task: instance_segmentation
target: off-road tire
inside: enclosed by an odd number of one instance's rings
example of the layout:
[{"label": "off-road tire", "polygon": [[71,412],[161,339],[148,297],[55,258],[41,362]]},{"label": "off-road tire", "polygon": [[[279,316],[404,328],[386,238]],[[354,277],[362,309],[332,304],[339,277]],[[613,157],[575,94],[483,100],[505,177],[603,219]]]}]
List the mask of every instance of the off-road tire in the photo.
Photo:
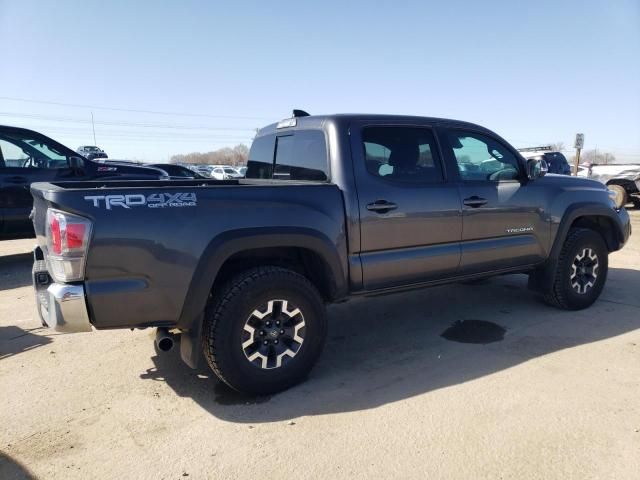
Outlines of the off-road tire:
[{"label": "off-road tire", "polygon": [[[213,293],[206,310],[203,332],[203,348],[205,357],[212,370],[226,384],[239,392],[251,395],[262,395],[275,393],[287,389],[306,378],[319,356],[324,345],[327,328],[324,302],[315,286],[305,277],[291,270],[274,266],[265,266],[245,270],[237,275],[217,292]],[[243,343],[246,339],[245,326],[258,307],[274,299],[283,299],[299,310],[303,316],[304,340],[293,358],[284,357],[287,362],[276,368],[266,369],[249,361]]]},{"label": "off-road tire", "polygon": [[[600,234],[590,229],[575,228],[570,230],[560,253],[549,291],[544,296],[545,301],[551,305],[565,310],[578,310],[586,308],[593,304],[599,296],[605,284],[608,270],[608,251],[605,243]],[[575,259],[583,253],[586,249],[596,256],[598,264],[597,275],[592,286],[585,293],[578,293],[572,283],[573,266]]]}]

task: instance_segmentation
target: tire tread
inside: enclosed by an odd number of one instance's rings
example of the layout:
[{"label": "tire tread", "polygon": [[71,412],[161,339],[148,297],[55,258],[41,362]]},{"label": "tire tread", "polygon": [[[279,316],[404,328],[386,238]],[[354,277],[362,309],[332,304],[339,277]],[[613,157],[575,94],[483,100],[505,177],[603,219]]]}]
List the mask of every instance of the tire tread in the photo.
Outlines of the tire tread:
[{"label": "tire tread", "polygon": [[552,279],[550,290],[543,295],[545,302],[555,307],[568,310],[574,309],[566,295],[566,285],[564,285],[564,280],[562,270],[569,259],[568,257],[575,246],[581,241],[585,234],[595,232],[593,230],[584,228],[572,228],[569,232],[561,250]]},{"label": "tire tread", "polygon": [[269,277],[277,276],[281,278],[286,275],[293,281],[302,282],[317,295],[321,297],[315,286],[305,277],[291,270],[277,266],[261,266],[245,270],[232,277],[220,291],[218,295],[214,294],[211,296],[206,309],[203,333],[203,351],[208,364],[218,378],[231,388],[237,389],[225,376],[219,360],[215,346],[221,320],[225,318],[226,312],[233,298],[250,288],[257,282],[268,281]]}]

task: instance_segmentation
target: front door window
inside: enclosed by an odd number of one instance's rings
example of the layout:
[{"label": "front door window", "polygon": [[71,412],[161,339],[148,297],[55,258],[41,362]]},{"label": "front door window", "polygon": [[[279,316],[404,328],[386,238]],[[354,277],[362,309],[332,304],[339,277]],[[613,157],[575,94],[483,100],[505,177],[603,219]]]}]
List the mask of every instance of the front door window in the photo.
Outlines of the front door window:
[{"label": "front door window", "polygon": [[452,149],[456,160],[461,179],[465,181],[494,181],[517,180],[520,174],[518,160],[514,154],[503,145],[490,137],[473,132],[452,130],[447,133],[448,142]]}]

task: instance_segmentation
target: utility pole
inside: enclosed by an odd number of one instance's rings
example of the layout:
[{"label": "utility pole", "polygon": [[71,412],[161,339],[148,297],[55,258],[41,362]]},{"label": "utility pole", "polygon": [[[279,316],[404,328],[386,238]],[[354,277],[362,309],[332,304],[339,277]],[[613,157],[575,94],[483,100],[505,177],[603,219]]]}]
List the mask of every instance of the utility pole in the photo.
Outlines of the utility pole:
[{"label": "utility pole", "polygon": [[94,117],[93,112],[91,112],[92,126],[93,131],[94,145],[97,146],[95,131]]},{"label": "utility pole", "polygon": [[578,168],[580,161],[580,154],[583,147],[584,141],[584,134],[580,133],[578,133],[575,140],[574,147],[576,150],[575,160],[574,165],[574,176],[577,176],[578,172]]}]

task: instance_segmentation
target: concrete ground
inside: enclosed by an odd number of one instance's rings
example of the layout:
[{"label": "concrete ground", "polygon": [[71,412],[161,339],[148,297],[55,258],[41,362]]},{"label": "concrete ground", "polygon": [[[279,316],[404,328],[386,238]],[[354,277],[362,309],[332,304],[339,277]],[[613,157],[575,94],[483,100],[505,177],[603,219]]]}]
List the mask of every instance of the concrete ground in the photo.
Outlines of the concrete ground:
[{"label": "concrete ground", "polygon": [[[330,308],[330,334],[322,358],[306,382],[284,393],[259,399],[242,398],[221,385],[208,370],[193,371],[180,362],[177,352],[159,355],[154,348],[152,331],[109,331],[64,335],[38,327],[30,283],[30,241],[0,242],[0,478],[86,479],[271,478],[400,478],[625,479],[640,478],[640,211],[632,211],[635,234],[625,249],[610,256],[610,277],[600,300],[586,312],[563,312],[544,305],[526,287],[526,276],[505,276],[474,285],[455,285],[338,305]],[[497,323],[507,329],[503,340],[485,345],[451,342],[440,335],[458,320],[483,320]]]}]

